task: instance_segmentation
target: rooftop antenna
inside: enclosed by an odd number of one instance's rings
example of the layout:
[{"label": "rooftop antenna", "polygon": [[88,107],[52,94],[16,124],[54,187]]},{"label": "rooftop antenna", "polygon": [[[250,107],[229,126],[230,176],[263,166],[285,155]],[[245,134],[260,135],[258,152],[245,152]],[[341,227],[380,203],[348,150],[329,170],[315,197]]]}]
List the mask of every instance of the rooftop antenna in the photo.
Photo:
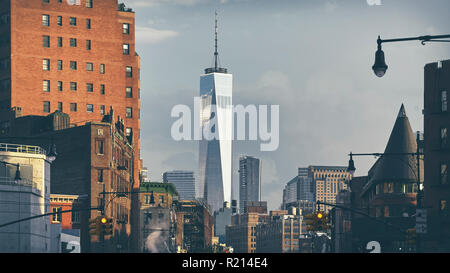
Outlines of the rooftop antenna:
[{"label": "rooftop antenna", "polygon": [[217,71],[218,65],[218,23],[217,16],[218,14],[216,9],[215,12],[215,53],[214,51],[215,59],[215,71]]}]

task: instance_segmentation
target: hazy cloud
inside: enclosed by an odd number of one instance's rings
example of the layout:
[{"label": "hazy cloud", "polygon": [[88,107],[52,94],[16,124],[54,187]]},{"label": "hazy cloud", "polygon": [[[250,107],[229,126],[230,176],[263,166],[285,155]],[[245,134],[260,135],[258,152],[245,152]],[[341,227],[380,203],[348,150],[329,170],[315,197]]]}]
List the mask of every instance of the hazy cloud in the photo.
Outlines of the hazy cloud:
[{"label": "hazy cloud", "polygon": [[171,30],[160,30],[155,28],[149,27],[140,26],[136,26],[136,43],[147,44],[153,44],[161,42],[174,37],[178,36],[178,32]]}]

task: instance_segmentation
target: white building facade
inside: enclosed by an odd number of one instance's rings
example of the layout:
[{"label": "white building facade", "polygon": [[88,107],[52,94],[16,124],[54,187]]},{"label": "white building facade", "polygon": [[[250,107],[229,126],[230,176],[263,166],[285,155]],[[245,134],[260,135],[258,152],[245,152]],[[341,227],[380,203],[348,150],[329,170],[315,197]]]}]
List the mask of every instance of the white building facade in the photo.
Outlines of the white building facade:
[{"label": "white building facade", "polygon": [[[49,213],[50,207],[50,166],[51,162],[47,159],[46,151],[36,146],[8,144],[0,144],[0,179],[0,203],[2,207],[0,211],[0,225],[26,218]],[[58,237],[53,234],[50,225],[50,216],[45,216],[5,226],[0,228],[0,252],[5,253],[39,253],[54,252],[58,250],[53,249],[52,237]],[[20,173],[20,180],[16,179],[17,164],[18,164]]]}]

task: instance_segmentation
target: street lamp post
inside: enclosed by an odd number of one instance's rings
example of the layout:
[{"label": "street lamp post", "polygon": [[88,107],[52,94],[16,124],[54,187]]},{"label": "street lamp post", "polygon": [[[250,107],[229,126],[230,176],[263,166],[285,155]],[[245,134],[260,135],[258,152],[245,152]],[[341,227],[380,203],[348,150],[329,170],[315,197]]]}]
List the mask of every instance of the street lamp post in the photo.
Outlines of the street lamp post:
[{"label": "street lamp post", "polygon": [[[420,147],[419,143],[420,139],[420,132],[417,132],[417,151],[414,153],[361,153],[355,154],[350,151],[349,157],[350,155],[349,164],[347,170],[353,176],[356,169],[354,163],[353,156],[375,156],[379,157],[382,156],[392,156],[405,155],[412,156],[416,157],[417,165],[417,170],[416,172],[408,162],[407,166],[416,174],[417,181],[416,208],[416,213],[423,208],[422,199],[423,194],[421,189],[420,168],[420,160],[422,159],[421,156],[425,155],[420,151]],[[419,234],[416,230],[417,237],[416,246],[418,253],[421,249],[421,243]]]},{"label": "street lamp post", "polygon": [[428,42],[450,42],[450,34],[446,35],[437,35],[433,36],[429,35],[416,37],[404,38],[392,39],[382,40],[379,35],[377,41],[378,48],[375,55],[375,62],[372,68],[376,76],[380,77],[384,76],[388,68],[385,62],[385,57],[384,53],[382,49],[382,43],[396,42],[409,41],[417,40],[421,41],[422,45]]}]

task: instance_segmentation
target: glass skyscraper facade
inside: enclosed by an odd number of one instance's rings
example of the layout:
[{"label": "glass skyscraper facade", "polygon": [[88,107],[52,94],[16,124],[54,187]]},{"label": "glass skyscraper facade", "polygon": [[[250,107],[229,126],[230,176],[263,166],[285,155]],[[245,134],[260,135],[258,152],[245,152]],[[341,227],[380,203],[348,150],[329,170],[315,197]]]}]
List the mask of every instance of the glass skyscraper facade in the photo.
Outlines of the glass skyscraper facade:
[{"label": "glass skyscraper facade", "polygon": [[163,174],[163,182],[170,183],[174,185],[177,191],[180,200],[195,200],[195,181],[194,172],[190,171],[168,171]]},{"label": "glass skyscraper facade", "polygon": [[200,112],[200,125],[203,133],[203,137],[200,141],[199,146],[199,179],[197,185],[197,197],[205,199],[211,207],[212,211],[216,211],[223,207],[223,202],[231,202],[232,172],[232,120],[233,116],[232,103],[232,74],[227,74],[226,69],[220,68],[211,68],[206,70],[204,75],[201,75],[200,82],[201,109]]},{"label": "glass skyscraper facade", "polygon": [[244,213],[244,201],[261,201],[261,164],[260,159],[249,156],[242,156],[239,161],[239,208],[241,213]]}]

